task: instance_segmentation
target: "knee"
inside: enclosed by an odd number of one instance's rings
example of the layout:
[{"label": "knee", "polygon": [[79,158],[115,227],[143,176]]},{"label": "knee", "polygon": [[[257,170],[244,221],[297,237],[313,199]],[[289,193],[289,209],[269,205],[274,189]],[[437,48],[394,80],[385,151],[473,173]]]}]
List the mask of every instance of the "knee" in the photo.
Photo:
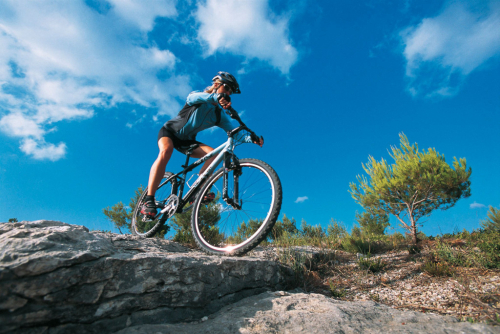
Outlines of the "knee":
[{"label": "knee", "polygon": [[160,160],[166,160],[170,159],[170,158],[172,154],[173,150],[171,147],[167,147],[169,148],[161,149],[158,156]]}]

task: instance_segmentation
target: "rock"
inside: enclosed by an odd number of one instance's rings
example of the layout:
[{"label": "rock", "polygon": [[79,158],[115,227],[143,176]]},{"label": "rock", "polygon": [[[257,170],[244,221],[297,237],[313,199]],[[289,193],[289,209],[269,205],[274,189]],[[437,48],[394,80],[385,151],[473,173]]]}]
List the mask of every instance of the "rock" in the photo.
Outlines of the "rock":
[{"label": "rock", "polygon": [[37,221],[0,224],[0,311],[0,333],[32,332],[71,333],[86,332],[107,333],[142,324],[170,323],[198,320],[217,311],[224,306],[265,291],[286,288],[290,283],[290,270],[272,261],[253,257],[225,257],[209,256],[167,240],[153,239],[142,239],[136,236],[97,232],[89,232],[88,228],[52,221]]},{"label": "rock", "polygon": [[256,333],[403,333],[500,333],[498,327],[492,327],[482,324],[472,324],[465,322],[459,322],[454,318],[409,311],[401,311],[369,301],[365,302],[347,302],[335,300],[318,294],[292,293],[276,293],[266,292],[261,294],[244,299],[230,306],[226,306],[203,322],[183,324],[149,325],[134,326],[121,330],[116,334],[176,333],[174,334],[205,333],[230,334],[235,333],[249,334]]},{"label": "rock", "polygon": [[144,239],[134,236],[89,231],[85,227],[50,221],[0,223],[0,333],[155,333],[375,333],[500,333],[497,327],[459,322],[454,318],[394,309],[372,302],[344,302],[316,294],[307,294],[300,290],[282,291],[292,286],[292,272],[270,259],[275,257],[264,249],[257,249],[253,254],[263,255],[236,258],[209,256],[168,240]]}]

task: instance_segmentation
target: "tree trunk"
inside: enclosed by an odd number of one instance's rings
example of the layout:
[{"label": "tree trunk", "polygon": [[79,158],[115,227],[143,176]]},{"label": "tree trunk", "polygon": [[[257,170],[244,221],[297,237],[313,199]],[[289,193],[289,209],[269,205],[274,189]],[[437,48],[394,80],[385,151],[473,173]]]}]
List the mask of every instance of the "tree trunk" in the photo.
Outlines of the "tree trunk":
[{"label": "tree trunk", "polygon": [[413,245],[417,245],[417,232],[416,223],[414,222],[412,222],[412,243]]}]

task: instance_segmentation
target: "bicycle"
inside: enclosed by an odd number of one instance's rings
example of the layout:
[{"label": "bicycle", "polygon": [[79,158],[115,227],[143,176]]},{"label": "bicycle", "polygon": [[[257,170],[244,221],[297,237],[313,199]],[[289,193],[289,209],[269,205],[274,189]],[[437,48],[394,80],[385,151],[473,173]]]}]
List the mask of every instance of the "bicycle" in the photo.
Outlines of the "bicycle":
[{"label": "bicycle", "polygon": [[[156,204],[160,211],[153,220],[141,214],[140,210],[147,192],[147,187],[137,202],[132,218],[132,233],[144,237],[151,237],[171,218],[176,214],[192,210],[191,219],[191,228],[195,242],[206,253],[218,255],[243,255],[254,248],[265,239],[277,220],[282,205],[282,189],[280,180],[273,168],[263,161],[255,159],[238,159],[234,153],[234,149],[238,144],[233,137],[240,131],[248,131],[253,141],[261,139],[243,123],[235,110],[230,108],[227,113],[239,123],[238,127],[227,133],[228,137],[227,141],[211,152],[188,166],[191,153],[199,146],[196,144],[189,146],[186,151],[186,161],[182,171],[176,174],[167,171],[156,192]],[[209,166],[196,180],[183,197],[187,174],[212,156],[217,156]],[[204,197],[211,192],[216,193],[215,199],[208,203]],[[213,172],[222,161],[223,167]]]}]

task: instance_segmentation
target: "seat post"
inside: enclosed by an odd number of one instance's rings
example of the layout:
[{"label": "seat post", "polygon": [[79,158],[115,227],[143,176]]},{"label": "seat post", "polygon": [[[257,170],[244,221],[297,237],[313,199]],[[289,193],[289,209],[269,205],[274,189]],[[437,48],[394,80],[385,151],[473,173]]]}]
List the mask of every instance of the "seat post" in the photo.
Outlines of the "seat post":
[{"label": "seat post", "polygon": [[187,163],[189,163],[190,155],[192,154],[188,153],[190,154],[186,154],[186,161],[184,166],[181,167],[185,168],[190,165]]}]

